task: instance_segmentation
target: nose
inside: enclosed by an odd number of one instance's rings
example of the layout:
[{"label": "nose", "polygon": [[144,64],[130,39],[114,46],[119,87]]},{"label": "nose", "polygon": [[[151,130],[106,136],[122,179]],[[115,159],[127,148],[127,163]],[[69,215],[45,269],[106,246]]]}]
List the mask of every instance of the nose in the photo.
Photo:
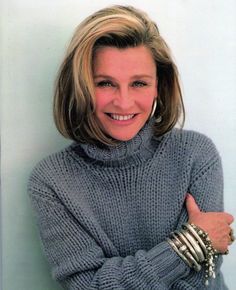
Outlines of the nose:
[{"label": "nose", "polygon": [[128,87],[120,87],[117,91],[117,92],[113,101],[113,105],[120,109],[120,110],[125,111],[126,111],[132,108],[135,102],[133,97]]}]

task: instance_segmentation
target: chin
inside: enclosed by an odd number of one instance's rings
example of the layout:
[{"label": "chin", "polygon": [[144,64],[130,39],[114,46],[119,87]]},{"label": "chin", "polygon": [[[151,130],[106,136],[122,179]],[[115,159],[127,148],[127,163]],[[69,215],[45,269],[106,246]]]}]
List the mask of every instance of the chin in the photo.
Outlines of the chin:
[{"label": "chin", "polygon": [[109,136],[114,139],[118,141],[128,141],[134,138],[139,132],[142,128],[144,126],[145,122],[144,123],[142,119],[142,122],[135,120],[137,121],[133,124],[125,126],[123,123],[122,126],[119,124],[117,125],[116,123],[116,126],[108,124],[105,122],[103,122],[103,131]]},{"label": "chin", "polygon": [[110,136],[114,139],[118,141],[128,141],[132,139],[136,136],[138,132],[135,132],[137,133],[127,135],[121,134],[111,134]]}]

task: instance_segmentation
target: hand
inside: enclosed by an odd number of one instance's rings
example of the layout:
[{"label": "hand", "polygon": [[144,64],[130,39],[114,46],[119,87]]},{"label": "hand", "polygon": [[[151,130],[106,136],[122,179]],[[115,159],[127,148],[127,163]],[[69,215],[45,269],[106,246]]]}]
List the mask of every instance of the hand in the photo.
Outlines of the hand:
[{"label": "hand", "polygon": [[192,223],[201,228],[207,232],[212,242],[213,247],[219,252],[223,254],[228,249],[228,245],[232,243],[229,235],[231,230],[230,225],[234,220],[233,216],[227,213],[223,212],[201,212],[195,200],[191,194],[187,194],[186,201],[186,206],[189,218],[189,223]]}]

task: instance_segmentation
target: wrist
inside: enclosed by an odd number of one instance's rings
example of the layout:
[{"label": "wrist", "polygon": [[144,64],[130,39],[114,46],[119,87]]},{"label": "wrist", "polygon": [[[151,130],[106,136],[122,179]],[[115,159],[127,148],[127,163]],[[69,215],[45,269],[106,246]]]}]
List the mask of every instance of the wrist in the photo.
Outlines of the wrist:
[{"label": "wrist", "polygon": [[209,282],[208,279],[211,278],[215,278],[215,267],[216,251],[213,247],[210,239],[207,233],[195,225],[193,224],[187,223],[182,226],[180,230],[173,232],[167,240],[172,247],[176,252],[184,261],[188,266],[196,271],[200,271],[202,269],[202,265],[205,269],[205,276],[206,280],[205,283],[207,286]]}]

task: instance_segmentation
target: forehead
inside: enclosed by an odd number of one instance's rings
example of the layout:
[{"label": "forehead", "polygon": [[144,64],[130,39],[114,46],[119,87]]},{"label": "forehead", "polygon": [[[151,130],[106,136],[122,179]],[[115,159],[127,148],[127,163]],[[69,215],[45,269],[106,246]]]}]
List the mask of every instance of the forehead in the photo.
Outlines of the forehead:
[{"label": "forehead", "polygon": [[102,47],[97,49],[94,56],[93,67],[94,74],[113,74],[120,73],[124,74],[129,73],[147,73],[152,74],[156,72],[156,66],[151,51],[147,47],[143,46],[134,47],[124,48],[120,49],[115,47]]}]

